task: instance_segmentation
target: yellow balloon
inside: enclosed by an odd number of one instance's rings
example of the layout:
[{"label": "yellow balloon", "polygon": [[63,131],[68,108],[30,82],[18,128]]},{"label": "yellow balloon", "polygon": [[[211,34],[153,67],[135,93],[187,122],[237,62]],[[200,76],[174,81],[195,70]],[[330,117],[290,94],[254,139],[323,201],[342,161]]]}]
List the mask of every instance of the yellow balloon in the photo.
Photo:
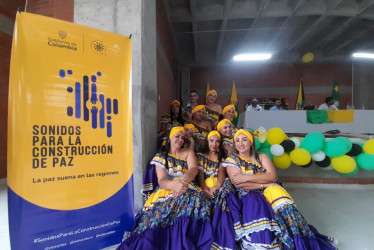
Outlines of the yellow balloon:
[{"label": "yellow balloon", "polygon": [[343,173],[349,173],[353,172],[356,168],[356,164],[355,160],[351,157],[347,155],[343,155],[341,156],[332,158],[331,163],[332,167],[338,172]]},{"label": "yellow balloon", "polygon": [[302,58],[302,60],[304,63],[308,63],[312,61],[314,58],[314,54],[309,52],[309,53],[304,54]]},{"label": "yellow balloon", "polygon": [[284,155],[278,156],[274,156],[273,161],[274,165],[278,168],[281,169],[285,169],[289,168],[291,164],[291,160],[288,154],[286,153],[282,154]]},{"label": "yellow balloon", "polygon": [[374,139],[371,139],[369,140],[365,143],[363,147],[363,151],[366,153],[374,154]]},{"label": "yellow balloon", "polygon": [[212,176],[211,176],[209,177],[206,179],[205,178],[205,183],[208,188],[212,188],[212,187],[216,186],[217,180],[218,179]]},{"label": "yellow balloon", "polygon": [[267,140],[268,141],[270,145],[279,144],[284,140],[287,139],[287,136],[281,128],[275,127],[270,129],[269,129],[266,136]]},{"label": "yellow balloon", "polygon": [[302,148],[297,148],[292,151],[291,150],[290,157],[291,161],[295,164],[301,166],[303,166],[307,164],[311,161],[311,157],[310,153],[306,150]]}]

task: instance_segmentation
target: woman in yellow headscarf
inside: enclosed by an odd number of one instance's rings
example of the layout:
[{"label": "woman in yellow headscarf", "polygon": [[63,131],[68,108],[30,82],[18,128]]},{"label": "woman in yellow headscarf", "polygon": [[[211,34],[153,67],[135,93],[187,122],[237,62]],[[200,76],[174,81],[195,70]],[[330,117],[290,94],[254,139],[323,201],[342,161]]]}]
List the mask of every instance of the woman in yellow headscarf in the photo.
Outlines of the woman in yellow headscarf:
[{"label": "woman in yellow headscarf", "polygon": [[192,124],[195,126],[196,130],[194,136],[196,140],[195,142],[198,143],[203,149],[205,146],[205,141],[208,134],[212,129],[210,122],[206,121],[205,118],[205,114],[206,114],[204,105],[198,105],[193,108],[192,113],[192,121],[187,121],[186,124]]},{"label": "woman in yellow headscarf", "polygon": [[[274,165],[268,156],[263,153],[257,153],[255,149],[254,138],[253,134],[249,131],[241,129],[236,132],[234,139],[235,147],[239,153],[230,155],[222,165],[225,167],[231,181],[236,188],[237,193],[242,202],[242,207],[241,220],[237,220],[236,232],[241,238],[242,249],[256,248],[256,246],[279,247],[283,249],[335,249],[331,243],[335,240],[329,237],[319,234],[317,230],[312,226],[308,224],[297,208],[292,198],[284,188],[276,184],[276,173]],[[254,241],[255,237],[262,234],[271,241]],[[259,225],[259,221],[267,222]],[[251,211],[257,211],[255,214]]]},{"label": "woman in yellow headscarf", "polygon": [[234,188],[229,179],[225,179],[225,170],[221,165],[222,160],[227,156],[222,145],[222,136],[218,131],[214,130],[208,134],[206,144],[207,146],[202,153],[197,153],[199,172],[199,182],[205,194],[211,199],[212,209],[212,224],[214,232],[214,241],[211,249],[235,249],[235,234],[232,216],[233,210],[232,212],[227,204],[238,203],[238,202],[235,196],[229,196],[227,195],[234,192]]},{"label": "woman in yellow headscarf", "polygon": [[210,90],[206,95],[206,108],[207,118],[211,123],[213,128],[214,127],[215,127],[219,120],[219,118],[222,113],[222,109],[221,105],[215,103],[217,96],[217,92],[214,90]]},{"label": "woman in yellow headscarf", "polygon": [[150,164],[156,166],[149,171],[155,170],[158,182],[158,185],[148,199],[142,209],[136,217],[135,229],[131,232],[123,243],[119,246],[118,250],[133,249],[203,249],[210,250],[213,240],[213,232],[210,220],[210,201],[204,194],[201,189],[193,184],[193,181],[198,172],[197,161],[195,154],[190,148],[183,148],[185,132],[183,127],[175,127],[171,129],[166,146],[166,153],[157,153]]},{"label": "woman in yellow headscarf", "polygon": [[[220,120],[225,119],[227,119],[231,121],[232,123],[234,118],[237,118],[238,114],[236,110],[235,112],[235,106],[231,104],[229,105],[228,105],[223,108],[222,115],[223,118]],[[233,125],[233,137],[238,130],[238,128],[237,127]]]},{"label": "woman in yellow headscarf", "polygon": [[222,137],[223,142],[223,146],[225,150],[226,150],[228,155],[230,155],[235,152],[235,150],[233,140],[233,125],[230,120],[226,119],[222,119],[217,125],[217,130],[222,134],[223,138]]}]

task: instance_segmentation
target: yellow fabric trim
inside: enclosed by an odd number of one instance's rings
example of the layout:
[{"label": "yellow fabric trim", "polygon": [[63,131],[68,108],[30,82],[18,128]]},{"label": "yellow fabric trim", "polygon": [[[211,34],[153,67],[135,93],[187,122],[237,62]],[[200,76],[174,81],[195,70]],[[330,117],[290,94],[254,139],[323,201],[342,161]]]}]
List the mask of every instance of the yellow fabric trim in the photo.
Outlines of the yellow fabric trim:
[{"label": "yellow fabric trim", "polygon": [[267,201],[273,206],[275,206],[281,202],[285,199],[288,199],[294,202],[292,198],[288,192],[282,187],[278,185],[273,185],[266,188],[263,193]]},{"label": "yellow fabric trim", "polygon": [[335,122],[343,122],[341,123],[348,122],[354,122],[354,110],[327,110],[327,116],[328,121]]},{"label": "yellow fabric trim", "polygon": [[206,179],[205,180],[205,185],[209,188],[215,187],[217,183],[217,178],[212,176],[211,176]]},{"label": "yellow fabric trim", "polygon": [[164,199],[172,193],[174,191],[168,190],[160,189],[156,192],[151,194],[149,198],[147,200],[144,206],[147,207],[152,206],[159,200]]}]

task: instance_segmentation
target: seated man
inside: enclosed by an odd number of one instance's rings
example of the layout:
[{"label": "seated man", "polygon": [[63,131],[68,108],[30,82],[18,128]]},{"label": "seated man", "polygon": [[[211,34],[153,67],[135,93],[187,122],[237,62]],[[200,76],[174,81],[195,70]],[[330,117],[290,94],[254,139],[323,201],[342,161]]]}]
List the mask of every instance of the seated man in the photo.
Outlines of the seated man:
[{"label": "seated man", "polygon": [[281,106],[282,102],[281,104],[281,99],[280,101],[279,99],[275,101],[274,106],[270,108],[270,111],[280,111],[284,110]]},{"label": "seated man", "polygon": [[338,108],[334,105],[334,101],[333,97],[330,96],[325,99],[325,103],[321,104],[318,108],[318,110],[338,110]]},{"label": "seated man", "polygon": [[250,107],[249,105],[246,110],[251,111],[262,111],[263,109],[259,104],[258,106],[258,101],[255,97],[254,99],[252,99]]}]

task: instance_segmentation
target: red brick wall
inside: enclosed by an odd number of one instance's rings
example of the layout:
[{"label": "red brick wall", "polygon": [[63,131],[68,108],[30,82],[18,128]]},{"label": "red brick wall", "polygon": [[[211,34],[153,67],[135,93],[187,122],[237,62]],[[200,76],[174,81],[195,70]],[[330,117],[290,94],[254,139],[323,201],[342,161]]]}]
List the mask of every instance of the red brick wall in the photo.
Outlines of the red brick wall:
[{"label": "red brick wall", "polygon": [[[226,93],[222,95],[218,90],[218,95],[217,102],[223,106],[227,105],[230,100],[230,95],[233,81],[235,81],[238,97],[240,112],[244,111],[244,98],[272,97],[284,97],[289,99],[289,109],[294,109],[297,95],[297,89],[302,75],[306,103],[318,105],[324,102],[325,97],[330,96],[334,80],[336,79],[340,88],[350,89],[352,80],[351,64],[338,64],[282,65],[260,64],[238,64],[227,67],[205,68],[199,68],[191,69],[191,89],[197,89],[202,90],[201,96],[204,96],[207,83],[209,81],[211,89],[224,89]],[[347,102],[352,103],[351,96],[351,89],[348,93],[340,93],[340,99],[341,107],[346,107]],[[280,88],[296,88],[295,92],[290,91],[291,93],[286,94],[272,93],[272,88]],[[314,87],[313,90],[317,87],[328,87],[328,92],[308,93],[307,87]],[[266,93],[272,94],[250,94],[250,88],[262,89]],[[239,89],[246,90],[249,94],[241,95]]]},{"label": "red brick wall", "polygon": [[[7,136],[8,96],[9,74],[10,58],[12,37],[4,33],[0,32],[0,111],[0,178],[5,178],[7,175]],[[28,0],[27,12],[56,18],[68,21],[73,21],[74,17],[74,0]],[[25,0],[2,0],[0,3],[0,14],[12,20],[15,20],[17,9],[24,10],[25,4]]]},{"label": "red brick wall", "polygon": [[159,97],[157,107],[157,118],[159,122],[162,115],[169,112],[169,105],[175,97],[174,76],[173,77],[174,67],[174,60],[175,48],[168,21],[163,5],[163,0],[156,0],[156,30],[159,44],[157,50],[157,96]]}]

